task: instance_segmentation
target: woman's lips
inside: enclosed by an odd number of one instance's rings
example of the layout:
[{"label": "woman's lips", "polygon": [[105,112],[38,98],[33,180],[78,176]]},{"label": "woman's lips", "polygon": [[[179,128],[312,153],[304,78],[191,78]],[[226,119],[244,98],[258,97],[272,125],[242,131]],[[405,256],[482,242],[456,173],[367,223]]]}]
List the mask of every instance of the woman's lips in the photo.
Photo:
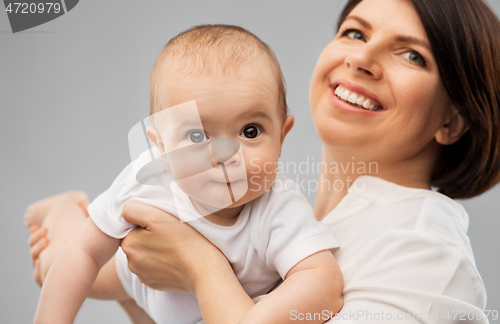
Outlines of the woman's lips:
[{"label": "woman's lips", "polygon": [[346,80],[339,80],[338,82],[332,83],[330,87],[334,95],[338,97],[339,99],[356,108],[361,109],[372,111],[383,111],[387,109],[383,102],[375,95],[367,90],[363,87],[355,84]]},{"label": "woman's lips", "polygon": [[334,107],[346,112],[359,114],[369,116],[373,115],[377,115],[384,112],[386,110],[370,110],[362,108],[359,107],[345,101],[338,97],[334,92],[335,89],[331,88],[330,87],[329,100],[330,102]]}]

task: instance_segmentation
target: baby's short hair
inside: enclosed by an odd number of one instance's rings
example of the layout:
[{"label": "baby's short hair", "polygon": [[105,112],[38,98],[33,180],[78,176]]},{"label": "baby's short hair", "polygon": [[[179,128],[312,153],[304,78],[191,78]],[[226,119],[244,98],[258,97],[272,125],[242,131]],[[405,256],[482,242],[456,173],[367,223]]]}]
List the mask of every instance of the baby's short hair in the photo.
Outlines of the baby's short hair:
[{"label": "baby's short hair", "polygon": [[182,32],[168,42],[158,57],[154,65],[150,81],[150,116],[162,110],[160,99],[160,91],[164,80],[175,74],[176,78],[186,75],[205,73],[220,73],[224,75],[236,74],[246,64],[259,59],[264,63],[263,67],[270,69],[278,86],[278,108],[283,121],[287,114],[286,91],[284,78],[276,56],[269,46],[252,33],[241,27],[232,25],[218,24],[214,25],[199,25]]}]

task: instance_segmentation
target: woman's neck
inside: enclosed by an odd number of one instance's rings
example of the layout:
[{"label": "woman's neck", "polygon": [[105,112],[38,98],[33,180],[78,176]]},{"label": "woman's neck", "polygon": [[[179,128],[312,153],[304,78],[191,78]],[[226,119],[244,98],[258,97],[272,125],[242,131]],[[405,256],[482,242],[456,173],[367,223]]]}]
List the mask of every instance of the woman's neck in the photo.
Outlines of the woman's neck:
[{"label": "woman's neck", "polygon": [[350,186],[360,175],[371,175],[406,187],[430,189],[430,176],[436,152],[432,150],[425,150],[416,156],[394,163],[383,161],[370,160],[358,152],[348,151],[337,151],[324,145],[322,156],[322,167],[319,182],[319,188],[316,199],[314,211],[315,215],[318,220],[322,219],[337,206],[347,193]]}]

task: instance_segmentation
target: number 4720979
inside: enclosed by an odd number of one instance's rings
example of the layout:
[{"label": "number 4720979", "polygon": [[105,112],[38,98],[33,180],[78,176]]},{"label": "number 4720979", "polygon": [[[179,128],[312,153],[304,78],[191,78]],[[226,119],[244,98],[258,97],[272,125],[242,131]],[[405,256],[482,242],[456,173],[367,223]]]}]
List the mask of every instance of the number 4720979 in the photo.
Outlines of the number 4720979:
[{"label": "number 4720979", "polygon": [[448,310],[443,317],[448,320],[459,321],[470,321],[475,319],[477,320],[485,318],[483,317],[489,318],[491,314],[491,319],[495,320],[495,321],[499,318],[499,314],[497,310],[493,310],[477,311],[469,310],[471,311],[459,310]]},{"label": "number 4720979", "polygon": [[25,14],[32,13],[30,14],[39,13],[39,14],[46,13],[58,13],[61,11],[61,7],[60,3],[37,3],[39,4],[33,3],[9,3],[6,8],[6,12],[10,14],[15,13],[15,14],[20,13],[27,13]]}]

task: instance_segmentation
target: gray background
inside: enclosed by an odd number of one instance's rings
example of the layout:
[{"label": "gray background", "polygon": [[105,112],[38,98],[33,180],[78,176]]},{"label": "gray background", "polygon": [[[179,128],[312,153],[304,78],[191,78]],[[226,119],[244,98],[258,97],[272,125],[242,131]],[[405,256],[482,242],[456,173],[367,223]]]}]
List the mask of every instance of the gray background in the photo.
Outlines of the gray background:
[{"label": "gray background", "polygon": [[[344,0],[289,1],[132,1],[116,0],[96,1],[82,1],[70,12],[55,20],[21,33],[11,34],[6,12],[0,12],[0,140],[1,158],[0,181],[0,214],[4,223],[0,230],[1,258],[0,323],[28,323],[32,320],[40,290],[33,280],[27,240],[29,233],[23,225],[23,213],[28,204],[44,197],[64,191],[78,189],[86,191],[91,200],[106,189],[129,161],[127,135],[129,129],[148,114],[149,104],[148,93],[151,68],[163,45],[174,35],[196,24],[209,23],[224,23],[241,25],[258,35],[274,49],[280,61],[287,81],[289,106],[296,117],[296,125],[285,143],[282,161],[320,161],[321,144],[315,133],[308,105],[308,85],[317,58],[323,48],[333,37],[335,24]],[[478,198],[463,203],[471,216],[469,232],[478,267],[488,290],[488,309],[500,310],[500,262],[498,253],[500,222],[499,213],[500,188],[498,187]],[[88,300],[78,316],[76,323],[128,323],[128,319],[116,303]],[[496,12],[500,14],[500,1],[488,0]],[[299,178],[313,180],[318,176],[312,174]],[[314,194],[308,198],[314,203]]]}]

